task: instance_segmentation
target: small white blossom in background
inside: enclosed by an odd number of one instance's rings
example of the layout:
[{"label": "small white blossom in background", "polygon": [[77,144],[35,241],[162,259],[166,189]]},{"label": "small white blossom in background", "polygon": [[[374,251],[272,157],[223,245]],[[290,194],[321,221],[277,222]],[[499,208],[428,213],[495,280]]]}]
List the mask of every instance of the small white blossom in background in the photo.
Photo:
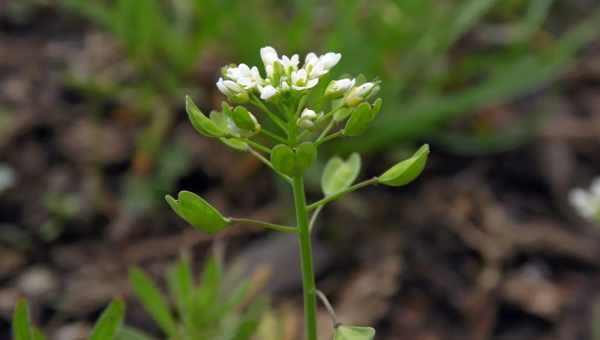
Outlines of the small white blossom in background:
[{"label": "small white blossom in background", "polygon": [[379,91],[379,87],[376,83],[372,82],[366,82],[356,87],[352,88],[344,100],[347,105],[351,107],[355,106],[359,104],[363,101],[374,95]]},{"label": "small white blossom in background", "polygon": [[329,96],[334,98],[344,96],[348,91],[354,87],[357,80],[353,79],[344,78],[339,80],[334,80],[330,82],[325,91],[325,96]]},{"label": "small white blossom in background", "polygon": [[572,190],[569,195],[569,201],[581,216],[587,219],[600,222],[600,177],[597,177],[592,183],[589,190],[578,188]]},{"label": "small white blossom in background", "polygon": [[14,172],[10,167],[0,164],[0,193],[10,188],[15,184],[16,180],[16,176]]}]

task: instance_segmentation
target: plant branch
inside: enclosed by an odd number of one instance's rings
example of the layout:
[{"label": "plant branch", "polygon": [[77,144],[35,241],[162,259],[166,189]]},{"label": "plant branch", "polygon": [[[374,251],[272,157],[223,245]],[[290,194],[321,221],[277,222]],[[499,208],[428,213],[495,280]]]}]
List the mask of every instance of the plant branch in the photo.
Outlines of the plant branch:
[{"label": "plant branch", "polygon": [[290,184],[292,183],[292,179],[288,176],[280,172],[276,169],[273,166],[269,160],[255,150],[250,147],[248,149],[249,152],[263,163],[273,170],[273,171],[279,175]]},{"label": "plant branch", "polygon": [[263,128],[261,129],[261,133],[281,143],[286,143],[287,141],[282,137],[273,132],[267,130]]},{"label": "plant branch", "polygon": [[316,208],[323,206],[328,203],[348,193],[352,192],[369,185],[376,184],[378,179],[377,177],[373,177],[373,178],[360,182],[341,191],[333,195],[327,196],[322,199],[307,206],[307,211],[310,211]]},{"label": "plant branch", "polygon": [[265,153],[269,154],[271,153],[271,149],[257,142],[253,141],[249,139],[244,140],[250,145],[256,149]]},{"label": "plant branch", "polygon": [[245,218],[239,218],[229,217],[230,220],[235,223],[243,224],[247,224],[277,231],[281,232],[290,233],[297,233],[298,229],[295,227],[280,225],[262,221]]},{"label": "plant branch", "polygon": [[317,219],[323,207],[324,206],[320,206],[316,208],[316,209],[313,213],[310,220],[309,227],[309,231],[313,232],[312,231],[315,225]]},{"label": "plant branch", "polygon": [[252,95],[251,99],[251,103],[258,107],[265,112],[274,123],[283,131],[287,133],[285,122],[271,111],[268,108],[264,103],[255,97],[255,95]]},{"label": "plant branch", "polygon": [[333,326],[333,328],[337,328],[339,324],[336,314],[331,304],[324,293],[322,291],[318,290],[316,291],[317,295],[325,307],[332,320]]},{"label": "plant branch", "polygon": [[317,141],[316,144],[317,146],[322,144],[326,142],[341,136],[343,136],[343,130],[339,130]]}]

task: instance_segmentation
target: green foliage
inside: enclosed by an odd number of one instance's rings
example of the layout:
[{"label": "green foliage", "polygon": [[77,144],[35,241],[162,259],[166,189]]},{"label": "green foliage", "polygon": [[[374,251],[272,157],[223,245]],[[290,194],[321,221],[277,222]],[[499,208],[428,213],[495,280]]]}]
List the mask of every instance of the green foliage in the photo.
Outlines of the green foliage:
[{"label": "green foliage", "polygon": [[201,197],[189,191],[182,191],[178,193],[178,198],[176,201],[172,196],[168,195],[165,198],[170,206],[180,217],[193,226],[198,229],[206,232],[213,233],[217,232],[229,225],[230,221],[221,215],[218,211]]},{"label": "green foliage", "polygon": [[[151,317],[159,326],[165,335],[174,340],[214,339],[219,340],[249,340],[257,328],[265,305],[260,301],[251,302],[250,282],[244,280],[229,288],[230,282],[222,267],[216,259],[211,258],[206,262],[199,283],[195,282],[191,266],[188,260],[183,258],[167,270],[166,279],[170,300],[165,296],[145,273],[138,269],[131,270],[130,279],[135,294]],[[116,340],[136,339],[145,340],[150,338],[137,330],[132,328],[125,328]],[[168,303],[171,299],[174,303],[174,308]]]},{"label": "green foliage", "polygon": [[115,300],[104,310],[89,336],[89,340],[104,340],[113,339],[121,327],[125,312],[125,305],[123,301],[119,300]]},{"label": "green foliage", "polygon": [[334,340],[373,340],[375,335],[375,329],[370,327],[352,326],[341,325],[336,327],[334,336]]},{"label": "green foliage", "polygon": [[[103,312],[95,325],[89,337],[89,340],[113,340],[121,328],[125,312],[125,306],[122,300],[116,299]],[[12,326],[13,340],[44,340],[45,338],[42,332],[31,323],[28,305],[25,300],[19,300],[16,305],[13,315]]]}]

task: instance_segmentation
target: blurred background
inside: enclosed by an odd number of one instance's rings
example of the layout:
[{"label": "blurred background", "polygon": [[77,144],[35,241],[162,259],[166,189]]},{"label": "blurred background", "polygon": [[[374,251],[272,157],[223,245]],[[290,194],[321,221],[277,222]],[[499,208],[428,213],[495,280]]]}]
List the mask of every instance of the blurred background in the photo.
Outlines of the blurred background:
[{"label": "blurred background", "polygon": [[[600,339],[600,227],[580,218],[567,199],[573,187],[586,187],[600,172],[600,2],[592,0],[305,0],[0,0],[0,339],[10,339],[10,316],[17,297],[28,297],[33,309],[33,318],[53,340],[84,339],[95,318],[114,295],[128,299],[127,323],[158,340],[166,337],[131,292],[127,270],[138,265],[163,288],[166,269],[184,253],[198,276],[208,256],[214,254],[226,271],[245,276],[253,289],[244,299],[265,301],[250,318],[256,321],[246,337],[226,337],[231,323],[251,302],[240,304],[215,324],[215,339],[298,340],[302,327],[301,287],[294,240],[259,230],[236,228],[214,237],[193,231],[172,213],[162,196],[184,189],[199,193],[231,216],[248,216],[281,223],[294,222],[287,188],[256,160],[195,133],[184,113],[184,95],[189,93],[206,112],[224,100],[214,85],[223,65],[242,62],[259,66],[259,48],[270,44],[284,54],[335,51],[344,55],[334,75],[362,73],[382,80],[383,112],[364,136],[341,141],[328,147],[308,179],[310,200],[320,198],[318,170],[329,155],[361,151],[365,177],[379,173],[426,141],[433,153],[422,178],[400,191],[377,186],[353,194],[325,209],[316,231],[315,252],[319,288],[330,296],[342,321],[377,327],[379,339]],[[322,313],[322,340],[329,337],[327,314]],[[215,289],[226,292],[227,274]]]}]

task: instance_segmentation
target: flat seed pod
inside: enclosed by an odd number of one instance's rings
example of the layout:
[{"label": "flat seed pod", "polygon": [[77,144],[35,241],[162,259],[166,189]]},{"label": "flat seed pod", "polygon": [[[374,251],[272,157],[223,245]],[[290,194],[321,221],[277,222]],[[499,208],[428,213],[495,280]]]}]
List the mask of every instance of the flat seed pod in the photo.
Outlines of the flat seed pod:
[{"label": "flat seed pod", "polygon": [[313,143],[309,142],[305,142],[301,144],[296,148],[296,174],[300,175],[314,163],[316,159],[317,155],[317,151],[316,147]]},{"label": "flat seed pod", "polygon": [[197,229],[209,233],[215,233],[223,229],[230,224],[230,220],[222,216],[219,211],[212,206],[201,197],[189,191],[182,191],[178,193],[178,198],[176,201],[172,196],[168,195],[165,198],[170,207],[177,213],[177,215],[193,226]]},{"label": "flat seed pod", "polygon": [[294,176],[296,167],[296,159],[294,151],[288,146],[283,144],[279,144],[274,147],[271,152],[271,162],[274,168],[280,172],[286,175],[290,176]]},{"label": "flat seed pod", "polygon": [[425,166],[429,152],[429,147],[426,143],[414,153],[412,157],[398,163],[378,177],[378,182],[390,186],[400,186],[408,184],[421,174]]},{"label": "flat seed pod", "polygon": [[375,336],[375,329],[371,327],[353,326],[340,325],[335,328],[334,340],[373,340]]},{"label": "flat seed pod", "polygon": [[365,102],[359,105],[353,112],[346,124],[344,131],[344,135],[349,136],[356,136],[364,133],[370,123],[374,117],[370,105]]},{"label": "flat seed pod", "polygon": [[334,157],[329,160],[325,167],[321,180],[321,186],[325,196],[330,196],[342,191],[350,186],[356,179],[360,173],[361,163],[360,157],[357,153],[353,153],[346,162],[339,157]]},{"label": "flat seed pod", "polygon": [[333,117],[334,121],[339,122],[343,121],[348,118],[352,111],[350,108],[346,107],[341,107],[343,108],[340,108],[334,112]]},{"label": "flat seed pod", "polygon": [[247,151],[248,149],[248,144],[242,140],[237,138],[220,138],[221,142],[234,149],[240,151]]},{"label": "flat seed pod", "polygon": [[226,131],[222,130],[217,124],[203,114],[199,108],[195,105],[190,97],[186,95],[186,110],[189,118],[194,128],[200,133],[206,136],[211,137],[222,137],[226,135]]},{"label": "flat seed pod", "polygon": [[231,113],[231,117],[237,127],[243,130],[253,133],[260,131],[260,126],[255,118],[247,109],[242,106],[237,106]]}]

